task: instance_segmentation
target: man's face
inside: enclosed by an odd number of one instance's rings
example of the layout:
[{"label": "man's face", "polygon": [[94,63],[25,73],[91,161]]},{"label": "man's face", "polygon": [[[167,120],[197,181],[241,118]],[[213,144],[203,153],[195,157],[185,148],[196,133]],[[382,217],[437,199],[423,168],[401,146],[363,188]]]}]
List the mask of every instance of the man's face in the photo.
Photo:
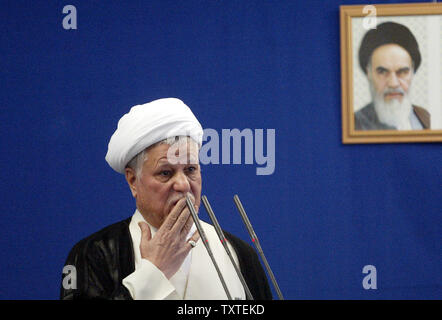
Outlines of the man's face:
[{"label": "man's face", "polygon": [[388,44],[379,47],[372,53],[371,62],[368,67],[367,74],[368,78],[371,82],[378,96],[383,96],[384,101],[387,102],[397,98],[400,103],[405,95],[408,94],[414,73],[413,69],[412,60],[407,51],[400,46],[395,44]]},{"label": "man's face", "polygon": [[[201,176],[200,167],[198,163],[198,147],[193,141],[189,140],[187,147],[177,149],[176,145],[159,144],[152,147],[147,151],[147,159],[144,163],[141,175],[139,179],[134,179],[131,189],[133,195],[136,199],[137,207],[147,221],[156,228],[159,228],[178,200],[184,197],[189,192],[194,201],[195,205],[199,208],[200,204],[201,188],[202,181]],[[173,151],[167,159],[169,147]],[[171,159],[171,155],[176,157]]]}]

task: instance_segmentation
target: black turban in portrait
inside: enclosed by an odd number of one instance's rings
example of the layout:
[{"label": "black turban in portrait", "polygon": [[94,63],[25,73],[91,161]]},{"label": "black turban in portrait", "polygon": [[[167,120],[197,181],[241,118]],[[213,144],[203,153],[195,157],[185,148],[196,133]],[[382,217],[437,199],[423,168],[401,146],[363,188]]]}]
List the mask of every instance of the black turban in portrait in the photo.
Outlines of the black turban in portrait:
[{"label": "black turban in portrait", "polygon": [[421,57],[416,39],[409,29],[403,25],[392,22],[384,22],[386,23],[379,24],[376,29],[372,29],[367,32],[363,38],[361,44],[359,51],[359,64],[365,74],[367,72],[366,68],[374,50],[379,47],[386,44],[397,44],[407,50],[414,63],[414,69],[417,70],[421,62]]}]

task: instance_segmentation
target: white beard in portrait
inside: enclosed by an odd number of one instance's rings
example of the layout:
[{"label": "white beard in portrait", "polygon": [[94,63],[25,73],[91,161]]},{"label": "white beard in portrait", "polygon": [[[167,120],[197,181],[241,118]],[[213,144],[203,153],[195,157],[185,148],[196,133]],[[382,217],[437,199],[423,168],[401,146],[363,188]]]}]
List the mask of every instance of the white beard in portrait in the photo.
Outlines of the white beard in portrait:
[{"label": "white beard in portrait", "polygon": [[[380,122],[396,128],[398,130],[411,130],[410,115],[412,111],[412,104],[408,94],[401,88],[394,89],[390,88],[385,89],[382,93],[377,93],[372,82],[370,81],[370,90],[372,97],[376,113]],[[392,93],[397,93],[402,94],[402,102],[398,99],[394,98],[386,102],[384,98],[387,94],[391,94]]]}]

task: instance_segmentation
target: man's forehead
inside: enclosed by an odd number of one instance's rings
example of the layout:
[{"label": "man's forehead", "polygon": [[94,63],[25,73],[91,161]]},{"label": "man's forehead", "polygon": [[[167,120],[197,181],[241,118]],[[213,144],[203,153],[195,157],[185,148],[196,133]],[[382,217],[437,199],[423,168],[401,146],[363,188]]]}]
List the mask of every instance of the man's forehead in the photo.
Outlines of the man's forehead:
[{"label": "man's forehead", "polygon": [[187,153],[183,154],[181,153],[177,155],[173,156],[172,158],[170,154],[167,154],[157,159],[157,163],[158,165],[162,165],[177,164],[177,160],[181,164],[198,164],[199,160],[198,153],[197,154],[193,153]]},{"label": "man's forehead", "polygon": [[379,47],[373,52],[372,57],[372,61],[373,67],[388,65],[392,66],[396,66],[400,65],[403,67],[407,66],[411,67],[412,61],[410,54],[405,49],[398,45],[394,44],[388,44]]},{"label": "man's forehead", "polygon": [[165,144],[160,144],[147,151],[148,160],[150,159],[155,163],[159,165],[173,164],[177,164],[177,160],[180,164],[197,164],[199,161],[199,149],[197,144],[192,141],[190,143],[182,142],[178,142],[171,145]]}]

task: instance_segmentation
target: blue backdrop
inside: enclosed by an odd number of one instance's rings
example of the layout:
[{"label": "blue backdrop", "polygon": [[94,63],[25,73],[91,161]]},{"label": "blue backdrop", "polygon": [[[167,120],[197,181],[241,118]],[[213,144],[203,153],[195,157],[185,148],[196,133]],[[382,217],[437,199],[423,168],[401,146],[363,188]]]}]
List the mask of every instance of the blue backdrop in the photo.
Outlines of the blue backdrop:
[{"label": "blue backdrop", "polygon": [[[77,241],[107,225],[131,216],[135,207],[124,178],[110,169],[104,159],[108,142],[118,120],[131,106],[163,97],[178,97],[190,106],[205,128],[276,129],[276,162],[274,175],[256,176],[256,165],[203,165],[203,194],[207,195],[223,227],[248,241],[248,235],[231,198],[237,193],[245,206],[286,299],[430,299],[442,297],[441,203],[442,155],[440,144],[342,145],[341,140],[341,110],[339,4],[362,4],[358,1],[319,0],[299,1],[216,0],[182,1],[1,1],[0,20],[1,34],[0,85],[1,123],[1,228],[0,299],[57,299],[64,262],[68,252]],[[77,10],[77,30],[65,30],[62,25],[64,5],[73,4]],[[377,270],[377,289],[365,290],[362,286],[364,265],[374,265]],[[202,218],[208,222],[208,215],[202,210]]]}]

